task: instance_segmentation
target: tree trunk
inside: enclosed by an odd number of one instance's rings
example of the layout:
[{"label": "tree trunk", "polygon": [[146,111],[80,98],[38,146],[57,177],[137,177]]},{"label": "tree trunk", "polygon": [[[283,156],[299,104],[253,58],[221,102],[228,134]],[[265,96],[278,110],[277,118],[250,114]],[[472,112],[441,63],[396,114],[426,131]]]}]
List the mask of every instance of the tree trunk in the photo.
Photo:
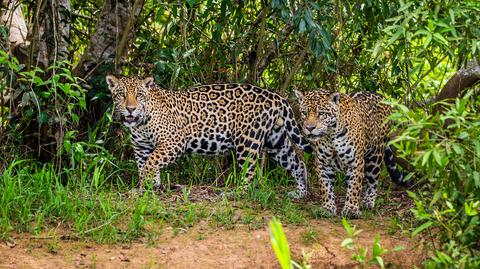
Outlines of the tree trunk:
[{"label": "tree trunk", "polygon": [[30,42],[27,39],[28,31],[23,13],[18,0],[3,0],[1,3],[4,10],[1,14],[1,22],[5,25],[9,32],[8,40],[5,46],[7,51],[12,55],[16,57],[21,63],[25,63],[28,53],[28,47],[30,46]]},{"label": "tree trunk", "polygon": [[87,80],[97,75],[100,66],[113,65],[113,68],[107,68],[117,73],[119,72],[120,59],[125,53],[128,44],[128,40],[131,40],[133,36],[131,29],[132,29],[144,5],[144,0],[106,0],[96,26],[95,32],[91,38],[85,52],[81,57],[79,64],[74,68],[74,74]]},{"label": "tree trunk", "polygon": [[38,66],[42,68],[46,68],[53,63],[70,59],[70,54],[68,48],[70,37],[70,29],[69,20],[71,12],[70,4],[70,0],[43,0],[36,3],[33,26],[30,32],[32,42],[29,55],[28,66]]},{"label": "tree trunk", "polygon": [[28,46],[27,35],[28,32],[24,17],[18,0],[3,0],[2,4],[6,9],[1,15],[1,19],[9,31],[9,37],[8,37],[10,45],[13,48],[19,46]]}]

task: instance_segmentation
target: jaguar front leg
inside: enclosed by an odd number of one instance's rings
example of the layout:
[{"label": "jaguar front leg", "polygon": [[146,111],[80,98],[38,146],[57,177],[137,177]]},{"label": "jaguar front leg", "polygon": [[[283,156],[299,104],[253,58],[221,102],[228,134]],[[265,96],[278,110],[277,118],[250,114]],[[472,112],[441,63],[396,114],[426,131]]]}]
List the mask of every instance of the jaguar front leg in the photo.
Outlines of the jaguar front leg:
[{"label": "jaguar front leg", "polygon": [[335,216],[337,210],[335,202],[334,186],[333,185],[335,179],[336,171],[329,159],[315,155],[313,159],[315,172],[317,176],[319,184],[321,196],[321,203],[324,210],[330,215]]},{"label": "jaguar front leg", "polygon": [[364,165],[365,163],[364,158],[357,158],[353,165],[347,169],[346,176],[347,188],[346,199],[344,207],[342,211],[342,216],[352,218],[360,218],[361,214],[360,207],[359,208],[362,192],[362,186],[364,174]]},{"label": "jaguar front leg", "polygon": [[159,144],[149,155],[144,164],[143,167],[139,168],[139,188],[142,192],[144,188],[144,180],[153,180],[153,186],[157,189],[162,189],[160,174],[161,169],[165,168],[167,166],[172,163],[183,153],[183,149],[181,144],[177,144],[165,142]]}]

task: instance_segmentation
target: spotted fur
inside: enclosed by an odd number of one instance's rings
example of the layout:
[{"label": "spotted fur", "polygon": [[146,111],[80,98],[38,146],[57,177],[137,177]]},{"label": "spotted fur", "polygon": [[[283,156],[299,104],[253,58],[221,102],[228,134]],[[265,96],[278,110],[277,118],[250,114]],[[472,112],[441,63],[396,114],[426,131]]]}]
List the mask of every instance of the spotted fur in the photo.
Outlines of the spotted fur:
[{"label": "spotted fur", "polygon": [[[295,92],[299,100],[303,122],[302,127],[304,133],[310,141],[314,150],[314,168],[319,180],[322,197],[322,204],[325,210],[334,215],[336,214],[335,196],[333,189],[333,182],[336,172],[340,171],[346,173],[347,191],[345,204],[341,215],[354,218],[362,216],[359,207],[363,187],[364,198],[363,202],[366,208],[370,209],[374,207],[377,194],[377,180],[380,173],[382,159],[384,159],[389,173],[393,180],[398,183],[402,183],[403,175],[399,173],[393,160],[393,153],[387,145],[390,124],[386,119],[391,113],[391,107],[382,103],[382,97],[368,92],[359,92],[349,95],[337,93],[331,93],[325,90],[319,90],[303,93]],[[366,183],[362,184],[365,178]]]},{"label": "spotted fur", "polygon": [[115,77],[109,74],[106,79],[114,101],[116,115],[120,117],[131,132],[140,178],[140,185],[142,189],[144,180],[153,177],[155,186],[160,187],[160,170],[176,160],[180,156],[185,153],[220,154],[233,150],[238,164],[242,167],[247,164],[246,180],[250,181],[254,177],[255,164],[261,151],[265,151],[295,178],[298,188],[290,194],[294,199],[307,195],[307,176],[304,163],[297,156],[292,146],[292,142],[307,152],[312,152],[311,147],[301,134],[300,129],[294,119],[292,110],[285,99],[274,93],[251,85],[239,84],[221,84],[205,85],[182,91],[171,91],[162,89],[155,84],[152,78],[141,79],[133,77]]}]

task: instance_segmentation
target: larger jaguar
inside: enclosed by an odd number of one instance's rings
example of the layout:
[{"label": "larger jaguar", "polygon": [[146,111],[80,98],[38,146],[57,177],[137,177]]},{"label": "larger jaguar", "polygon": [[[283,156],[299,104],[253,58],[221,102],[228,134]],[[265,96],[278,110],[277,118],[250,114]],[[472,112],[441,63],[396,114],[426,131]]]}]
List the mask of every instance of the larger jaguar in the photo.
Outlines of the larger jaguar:
[{"label": "larger jaguar", "polygon": [[367,92],[357,92],[350,95],[335,92],[333,93],[323,90],[310,91],[303,94],[298,91],[294,91],[299,101],[303,121],[302,126],[303,132],[311,143],[314,150],[314,168],[319,181],[323,207],[328,213],[336,215],[336,208],[333,182],[337,171],[345,172],[347,185],[345,202],[342,212],[343,216],[355,218],[361,217],[360,202],[363,187],[364,197],[363,202],[366,208],[370,209],[374,208],[377,194],[377,182],[380,172],[382,160],[386,163],[387,170],[392,180],[398,184],[403,185],[403,175],[398,170],[393,160],[393,154],[391,148],[387,146],[390,123],[387,119],[392,111],[391,106],[383,103],[381,96]]},{"label": "larger jaguar", "polygon": [[219,154],[233,150],[239,167],[246,165],[246,180],[250,182],[255,172],[255,163],[263,150],[292,175],[296,182],[296,189],[288,194],[293,198],[301,198],[307,194],[307,175],[304,162],[298,157],[293,147],[292,142],[305,151],[310,153],[313,149],[302,136],[300,129],[294,118],[292,109],[284,98],[277,94],[255,86],[246,84],[220,84],[204,85],[180,91],[165,90],[156,85],[153,78],[121,77],[106,75],[106,81],[111,92],[115,108],[114,113],[130,130],[135,153],[136,162],[139,170],[140,190],[144,185],[144,180],[153,178],[155,187],[161,187],[160,170],[173,162],[184,153]]}]

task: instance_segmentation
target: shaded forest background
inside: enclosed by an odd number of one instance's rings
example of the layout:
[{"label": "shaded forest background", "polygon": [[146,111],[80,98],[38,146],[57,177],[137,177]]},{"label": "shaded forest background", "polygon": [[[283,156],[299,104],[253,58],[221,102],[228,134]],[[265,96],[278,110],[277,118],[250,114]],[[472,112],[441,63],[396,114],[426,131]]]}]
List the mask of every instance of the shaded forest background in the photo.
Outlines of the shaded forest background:
[{"label": "shaded forest background", "polygon": [[[20,142],[29,151],[36,152],[38,157],[50,158],[56,155],[70,123],[78,122],[84,130],[98,121],[103,115],[110,103],[104,81],[105,73],[132,75],[153,75],[161,86],[171,89],[180,89],[204,83],[225,82],[241,82],[252,83],[288,95],[292,88],[303,90],[326,88],[333,91],[351,92],[360,90],[375,91],[394,98],[409,106],[426,107],[434,101],[461,96],[464,90],[479,80],[478,62],[474,60],[479,46],[478,5],[475,1],[460,3],[452,1],[423,1],[391,3],[387,1],[370,2],[314,1],[114,1],[4,1],[2,16],[5,23],[2,46],[5,61],[11,57],[18,59],[18,74],[12,74],[12,70],[4,70],[4,79],[8,87],[1,91],[6,118],[18,117],[29,122],[15,122],[19,130],[30,129],[24,135],[37,137]],[[41,84],[68,80],[80,86],[60,95]],[[2,145],[11,144],[13,138],[2,134]],[[68,98],[76,99],[78,103],[65,106]],[[442,86],[458,71],[456,75],[441,93]]]},{"label": "shaded forest background", "polygon": [[[451,264],[459,260],[465,266],[479,263],[480,160],[478,82],[480,78],[479,54],[480,46],[480,3],[474,0],[460,1],[433,0],[377,1],[286,1],[190,0],[186,1],[126,0],[43,0],[33,1],[3,0],[0,12],[4,23],[0,27],[0,151],[0,171],[5,172],[19,159],[36,164],[52,164],[53,170],[63,177],[82,174],[93,175],[100,166],[122,182],[136,176],[127,134],[111,117],[111,101],[104,79],[106,73],[129,75],[153,75],[158,84],[167,89],[182,89],[201,84],[219,82],[245,82],[265,87],[289,98],[292,88],[303,91],[324,88],[334,91],[351,92],[362,90],[378,92],[387,97],[400,111],[393,118],[398,124],[395,146],[405,161],[401,164],[426,183],[410,194],[418,207],[413,211],[420,229],[416,234],[431,231],[435,227],[442,230],[439,250],[445,251],[432,258],[435,264]],[[191,161],[198,166],[192,170],[203,175],[207,169],[214,176],[222,172],[215,160],[206,170],[203,160],[192,157]],[[190,177],[177,166],[174,171],[178,177]],[[452,105],[442,102],[449,98]]]}]

